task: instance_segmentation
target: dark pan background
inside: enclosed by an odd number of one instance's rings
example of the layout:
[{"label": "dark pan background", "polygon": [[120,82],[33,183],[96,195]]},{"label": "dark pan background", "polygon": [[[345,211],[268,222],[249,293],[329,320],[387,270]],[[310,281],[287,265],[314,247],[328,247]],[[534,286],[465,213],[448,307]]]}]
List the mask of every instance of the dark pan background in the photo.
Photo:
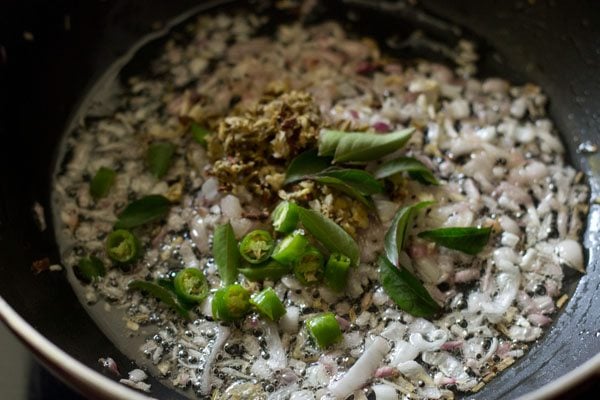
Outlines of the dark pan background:
[{"label": "dark pan background", "polygon": [[[0,295],[33,326],[64,350],[98,371],[98,356],[112,355],[125,372],[133,367],[95,326],[78,302],[62,273],[31,273],[31,263],[48,256],[52,263],[59,263],[51,226],[42,234],[34,224],[31,208],[35,200],[45,207],[47,222],[51,222],[48,199],[50,175],[53,169],[54,148],[78,102],[89,87],[114,60],[124,54],[140,37],[156,28],[157,24],[199,3],[195,1],[123,0],[46,0],[3,0],[0,5],[0,202]],[[461,0],[457,1],[423,0],[418,4],[435,15],[467,27],[466,35],[474,37],[482,50],[482,76],[493,73],[521,82],[532,81],[542,86],[551,100],[550,111],[567,146],[571,161],[588,175],[593,190],[592,200],[600,194],[600,158],[598,154],[585,155],[576,152],[577,146],[586,139],[598,145],[600,133],[600,1],[501,1]],[[595,204],[590,211],[590,224],[584,238],[589,254],[588,274],[576,284],[568,285],[573,297],[548,334],[520,361],[475,396],[479,398],[512,398],[550,382],[600,352],[599,240],[600,208]],[[374,10],[372,2],[338,0],[321,2],[325,13],[344,15],[348,6],[359,16],[358,25],[380,37],[396,34],[402,37],[416,25],[431,33],[435,40],[451,44],[456,38],[448,31],[424,24],[398,2],[382,14]],[[153,381],[153,397],[178,398],[170,390]],[[24,31],[33,33],[33,41],[25,40]],[[267,2],[250,2],[255,9]],[[65,17],[70,22],[70,29],[65,29]]]}]

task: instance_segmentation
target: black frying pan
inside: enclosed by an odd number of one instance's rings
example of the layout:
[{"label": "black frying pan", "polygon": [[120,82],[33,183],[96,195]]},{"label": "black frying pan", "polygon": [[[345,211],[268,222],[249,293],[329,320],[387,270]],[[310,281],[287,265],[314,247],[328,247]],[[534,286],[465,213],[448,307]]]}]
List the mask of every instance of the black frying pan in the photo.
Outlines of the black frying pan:
[{"label": "black frying pan", "polygon": [[[32,205],[37,201],[44,207],[46,219],[50,224],[49,186],[55,148],[68,123],[70,115],[89,88],[114,61],[125,54],[144,34],[154,32],[168,21],[194,7],[209,7],[213,2],[141,0],[78,1],[4,0],[0,6],[0,139],[0,317],[57,373],[89,396],[97,398],[133,398],[133,392],[120,390],[92,370],[101,371],[97,357],[111,355],[125,372],[134,365],[119,352],[95,325],[78,302],[63,274],[48,272],[34,274],[31,269],[32,262],[48,257],[52,263],[59,262],[51,225],[41,233],[32,216]],[[473,397],[484,399],[517,397],[546,385],[546,396],[555,385],[564,388],[600,372],[600,234],[600,206],[592,204],[600,194],[600,155],[580,153],[576,148],[585,141],[598,145],[600,139],[600,3],[593,1],[509,1],[505,2],[422,0],[416,10],[402,2],[339,0],[321,1],[313,18],[336,16],[345,20],[348,10],[352,10],[354,28],[381,38],[395,36],[390,50],[404,56],[445,57],[419,42],[405,40],[415,28],[423,29],[431,40],[442,45],[454,45],[460,32],[478,43],[482,57],[480,75],[499,75],[518,82],[532,81],[542,86],[551,99],[550,112],[567,146],[571,162],[587,175],[592,189],[591,209],[584,241],[589,250],[588,275],[568,277],[566,287],[572,298],[547,334],[520,360]],[[181,396],[152,380],[154,397],[174,399]],[[268,1],[253,1],[250,6],[256,11],[268,5]],[[143,51],[132,65],[143,65]],[[582,369],[563,377],[583,364]],[[68,355],[82,363],[78,366]]]}]

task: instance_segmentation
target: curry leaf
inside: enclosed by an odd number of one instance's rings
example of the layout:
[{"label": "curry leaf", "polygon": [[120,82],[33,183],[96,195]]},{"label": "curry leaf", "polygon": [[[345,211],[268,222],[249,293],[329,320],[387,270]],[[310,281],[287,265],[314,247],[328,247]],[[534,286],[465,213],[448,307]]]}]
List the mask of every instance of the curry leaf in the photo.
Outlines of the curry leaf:
[{"label": "curry leaf", "polygon": [[368,207],[373,209],[373,202],[362,193],[358,190],[352,185],[345,182],[337,178],[329,176],[322,176],[318,175],[312,178],[317,182],[326,185],[342,192],[355,199],[359,201]]},{"label": "curry leaf", "polygon": [[321,130],[318,141],[318,156],[328,156],[333,157],[339,144],[339,143],[344,136],[350,134],[349,132],[330,130]]},{"label": "curry leaf", "polygon": [[436,243],[444,247],[460,251],[470,255],[474,255],[480,252],[488,242],[491,232],[491,227],[480,228],[478,227],[450,227],[446,228],[441,228],[422,232],[418,234],[419,237]]},{"label": "curry leaf", "polygon": [[147,152],[147,162],[150,172],[158,178],[162,178],[168,171],[170,167],[175,150],[175,145],[168,142],[157,142],[150,145]]},{"label": "curry leaf", "polygon": [[116,176],[116,172],[109,168],[104,167],[100,167],[92,179],[90,183],[90,193],[95,200],[106,196],[113,184]]},{"label": "curry leaf", "polygon": [[387,295],[403,310],[416,317],[428,317],[438,312],[440,308],[419,280],[407,270],[401,266],[397,267],[383,256],[380,256],[378,263],[379,267],[379,279],[382,286]]},{"label": "curry leaf", "polygon": [[414,179],[426,184],[438,185],[439,183],[433,174],[423,163],[412,157],[400,157],[402,158],[395,159],[385,163],[378,167],[374,174],[375,178],[381,179],[403,172],[407,172]]},{"label": "curry leaf", "polygon": [[433,201],[423,201],[400,209],[396,214],[389,229],[386,234],[384,244],[384,248],[387,259],[394,265],[399,265],[399,254],[403,249],[406,241],[407,233],[414,215],[416,212],[433,204]]},{"label": "curry leaf", "polygon": [[330,251],[339,253],[345,255],[351,259],[353,265],[357,265],[360,257],[360,252],[357,244],[351,236],[346,231],[333,221],[320,213],[306,208],[298,207],[299,211],[299,219],[306,230],[311,234]]},{"label": "curry leaf", "polygon": [[170,207],[170,203],[168,199],[161,195],[148,195],[132,202],[118,215],[118,220],[115,224],[115,229],[130,229],[159,219],[165,216],[168,212]]},{"label": "curry leaf", "polygon": [[414,130],[412,127],[401,131],[383,134],[374,133],[344,132],[325,130],[321,131],[319,139],[319,155],[323,156],[334,155],[334,162],[342,163],[347,162],[364,162],[378,159],[403,147],[410,138]]},{"label": "curry leaf", "polygon": [[141,280],[133,280],[128,284],[128,288],[144,291],[160,300],[160,301],[174,310],[184,318],[189,319],[189,314],[185,307],[180,304],[174,293],[163,287],[155,283]]},{"label": "curry leaf", "polygon": [[316,174],[328,168],[331,163],[331,157],[323,157],[319,156],[316,149],[312,149],[302,153],[292,160],[286,172],[286,177],[284,183],[285,184],[307,179],[307,176]]},{"label": "curry leaf", "polygon": [[85,257],[79,260],[78,264],[74,266],[74,270],[77,277],[84,282],[89,283],[96,280],[100,277],[106,275],[106,270],[103,262],[97,257],[93,255],[88,256],[90,257]]},{"label": "curry leaf", "polygon": [[238,244],[232,227],[230,223],[226,223],[218,226],[215,228],[213,238],[213,256],[222,281],[223,285],[228,285],[233,283],[237,280],[239,264],[240,264],[240,256],[238,248]]},{"label": "curry leaf", "polygon": [[195,122],[191,122],[190,128],[192,135],[193,139],[198,143],[204,147],[208,146],[207,145],[207,136],[211,135],[210,134],[210,131],[203,126],[202,126]]},{"label": "curry leaf", "polygon": [[329,168],[317,174],[317,177],[328,177],[335,178],[342,181],[355,189],[364,195],[370,195],[383,192],[383,184],[376,179],[369,173],[363,170],[357,169]]}]

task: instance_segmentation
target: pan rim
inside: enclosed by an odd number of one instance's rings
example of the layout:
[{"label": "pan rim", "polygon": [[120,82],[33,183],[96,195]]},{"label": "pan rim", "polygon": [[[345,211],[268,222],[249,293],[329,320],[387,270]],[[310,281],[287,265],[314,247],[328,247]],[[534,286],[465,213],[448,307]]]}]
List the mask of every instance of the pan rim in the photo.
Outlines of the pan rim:
[{"label": "pan rim", "polygon": [[95,399],[136,400],[147,400],[151,398],[126,386],[108,378],[100,373],[85,365],[67,353],[49,340],[28,323],[0,296],[0,318],[14,335],[33,352],[37,359],[47,368],[64,381],[81,393]]},{"label": "pan rim", "polygon": [[[0,318],[18,339],[25,344],[44,365],[66,382],[82,393],[97,399],[132,400],[147,400],[152,398],[131,389],[106,377],[77,360],[46,338],[26,321],[0,296]],[[527,400],[546,399],[560,395],[570,388],[595,374],[600,373],[600,354],[597,354],[580,366],[570,372],[532,392],[519,397],[518,400]]]}]

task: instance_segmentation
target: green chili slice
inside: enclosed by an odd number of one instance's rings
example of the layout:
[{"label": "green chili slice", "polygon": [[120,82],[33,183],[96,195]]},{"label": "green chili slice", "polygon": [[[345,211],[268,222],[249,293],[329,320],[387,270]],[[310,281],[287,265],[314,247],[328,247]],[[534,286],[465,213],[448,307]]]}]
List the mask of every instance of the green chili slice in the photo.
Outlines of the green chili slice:
[{"label": "green chili slice", "polygon": [[306,321],[306,326],[310,335],[315,341],[318,346],[323,349],[329,347],[342,339],[342,333],[338,322],[333,313],[327,312],[314,316]]},{"label": "green chili slice", "polygon": [[135,280],[128,283],[128,288],[144,291],[160,300],[160,301],[174,310],[184,318],[189,319],[189,312],[179,302],[174,294],[174,293],[163,287],[151,282],[140,280]]},{"label": "green chili slice", "polygon": [[246,315],[250,310],[250,292],[238,284],[232,284],[216,291],[212,303],[212,310],[213,318],[224,321],[234,321],[239,319]]},{"label": "green chili slice", "polygon": [[209,288],[206,278],[200,270],[195,268],[185,268],[177,273],[174,279],[174,289],[177,296],[188,302],[200,303],[207,297]]},{"label": "green chili slice", "polygon": [[302,230],[296,230],[281,240],[275,247],[271,256],[274,259],[284,265],[290,265],[298,259],[304,252],[308,244],[307,238]]},{"label": "green chili slice", "polygon": [[74,266],[74,271],[76,276],[85,283],[89,283],[96,280],[100,277],[105,275],[106,271],[103,263],[97,256],[91,255],[88,257],[81,258],[78,264]]},{"label": "green chili slice", "polygon": [[92,197],[96,200],[100,198],[105,197],[108,193],[114,182],[116,176],[116,172],[110,168],[100,167],[92,179],[90,183],[90,193]]},{"label": "green chili slice", "polygon": [[110,259],[121,264],[129,264],[135,261],[140,255],[140,247],[139,242],[132,232],[124,229],[119,229],[109,233],[106,244],[106,250]]},{"label": "green chili slice", "polygon": [[303,254],[294,262],[293,267],[294,274],[300,283],[304,285],[311,285],[317,283],[322,279],[324,272],[324,260],[323,256],[319,250],[313,246],[309,246]]},{"label": "green chili slice", "polygon": [[346,286],[348,274],[351,264],[350,258],[344,255],[337,253],[330,254],[330,256],[325,267],[325,281],[330,288],[337,292],[341,292]]},{"label": "green chili slice", "polygon": [[270,259],[260,264],[254,264],[239,268],[239,272],[245,276],[247,280],[254,282],[268,279],[274,281],[278,280],[285,275],[289,274],[291,270],[289,266],[285,266],[274,260]]},{"label": "green chili slice", "polygon": [[273,226],[275,231],[284,233],[288,233],[292,231],[296,228],[298,221],[298,210],[297,205],[288,201],[283,201],[274,209],[271,215]]},{"label": "green chili slice", "polygon": [[245,235],[241,241],[239,247],[240,254],[246,261],[252,264],[259,264],[269,258],[273,250],[274,242],[269,232],[262,230],[254,230]]},{"label": "green chili slice", "polygon": [[278,321],[286,312],[284,305],[275,292],[270,286],[262,291],[251,296],[250,303],[256,308],[259,313],[273,321]]}]

